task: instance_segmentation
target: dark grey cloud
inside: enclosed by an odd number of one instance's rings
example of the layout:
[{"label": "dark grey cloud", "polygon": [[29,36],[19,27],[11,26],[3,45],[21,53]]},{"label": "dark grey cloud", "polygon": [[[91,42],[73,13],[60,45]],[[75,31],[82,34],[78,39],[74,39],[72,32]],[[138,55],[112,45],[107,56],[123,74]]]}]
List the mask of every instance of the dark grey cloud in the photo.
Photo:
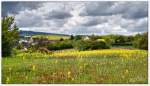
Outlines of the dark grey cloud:
[{"label": "dark grey cloud", "polygon": [[72,17],[72,13],[71,15],[69,12],[62,10],[53,10],[47,14],[46,15],[46,19],[63,19]]},{"label": "dark grey cloud", "polygon": [[91,17],[86,19],[88,20],[84,22],[80,25],[87,26],[93,26],[104,23],[108,21],[108,19],[101,17]]},{"label": "dark grey cloud", "polygon": [[26,9],[33,10],[31,9],[36,9],[44,4],[41,4],[44,2],[31,2],[33,1],[29,2],[25,1],[20,2],[12,1],[6,1],[8,2],[5,1],[3,2],[2,3],[2,17],[7,16],[8,16],[8,13],[13,14],[18,14],[20,10],[21,11],[22,11]]},{"label": "dark grey cloud", "polygon": [[79,14],[82,16],[107,16],[116,15],[120,14],[121,15],[125,18],[132,18],[134,19],[146,17],[148,16],[148,2],[144,1],[146,2],[133,2],[129,1],[131,2],[97,2],[85,4],[85,8],[84,11],[83,11]]},{"label": "dark grey cloud", "polygon": [[42,16],[38,15],[34,15],[31,13],[27,13],[26,11],[23,13],[21,14],[23,15],[16,17],[17,22],[16,20],[16,22],[19,27],[30,27],[35,26],[33,27],[38,27],[42,26],[42,20],[43,22]]},{"label": "dark grey cloud", "polygon": [[127,6],[127,8],[122,15],[124,18],[133,19],[137,19],[141,18],[148,17],[148,2],[136,2],[138,3],[133,3],[127,4],[130,6]]},{"label": "dark grey cloud", "polygon": [[112,12],[109,11],[110,7],[114,5],[115,2],[95,2],[91,3],[87,3],[85,4],[85,8],[83,12],[80,13],[81,16],[103,16],[112,15]]}]

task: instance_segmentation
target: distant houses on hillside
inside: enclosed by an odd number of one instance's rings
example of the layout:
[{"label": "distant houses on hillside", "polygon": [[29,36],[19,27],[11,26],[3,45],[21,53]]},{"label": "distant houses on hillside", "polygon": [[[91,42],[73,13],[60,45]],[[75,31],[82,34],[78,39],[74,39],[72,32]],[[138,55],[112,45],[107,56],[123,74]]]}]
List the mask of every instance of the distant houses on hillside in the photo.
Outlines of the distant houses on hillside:
[{"label": "distant houses on hillside", "polygon": [[23,45],[25,47],[23,48],[28,48],[32,45],[43,43],[54,43],[60,41],[58,40],[50,40],[46,38],[34,38],[31,36],[20,36],[20,38],[19,43]]}]

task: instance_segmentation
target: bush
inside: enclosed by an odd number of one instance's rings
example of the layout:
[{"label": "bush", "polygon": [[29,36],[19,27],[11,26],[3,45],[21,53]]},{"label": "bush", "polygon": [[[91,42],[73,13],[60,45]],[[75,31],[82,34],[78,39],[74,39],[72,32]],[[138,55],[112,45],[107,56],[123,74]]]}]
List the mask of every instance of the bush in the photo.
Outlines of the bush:
[{"label": "bush", "polygon": [[92,40],[88,40],[84,41],[86,40],[81,40],[77,41],[74,45],[74,49],[75,48],[79,50],[89,50],[102,49],[107,49],[111,47],[103,40],[98,39],[100,40],[90,41]]},{"label": "bush", "polygon": [[68,49],[73,48],[71,41],[63,41],[54,43],[48,45],[48,49],[51,50],[55,50]]},{"label": "bush", "polygon": [[94,49],[109,49],[110,47],[106,42],[106,41],[102,39],[100,41],[99,39],[96,41],[91,42],[91,47],[92,51]]},{"label": "bush", "polygon": [[79,40],[75,42],[74,43],[73,47],[76,49],[81,50],[88,50],[90,47],[90,43],[87,41],[81,40]]},{"label": "bush", "polygon": [[19,49],[23,49],[24,48],[23,44],[19,43],[16,48]]}]

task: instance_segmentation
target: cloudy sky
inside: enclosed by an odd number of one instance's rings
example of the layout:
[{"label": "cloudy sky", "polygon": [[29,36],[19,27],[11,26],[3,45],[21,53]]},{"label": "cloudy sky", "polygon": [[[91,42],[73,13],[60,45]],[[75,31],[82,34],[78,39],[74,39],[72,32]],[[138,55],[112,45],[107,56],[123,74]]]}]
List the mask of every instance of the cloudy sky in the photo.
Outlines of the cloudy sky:
[{"label": "cloudy sky", "polygon": [[144,32],[148,30],[148,3],[146,2],[122,2],[124,1],[116,2],[105,1],[95,2],[33,2],[29,1],[31,2],[2,2],[2,17],[7,16],[15,16],[15,21],[18,26],[19,26],[20,30],[40,31],[41,32],[59,33],[68,34],[96,34],[100,35],[109,34],[120,34],[129,35]]}]

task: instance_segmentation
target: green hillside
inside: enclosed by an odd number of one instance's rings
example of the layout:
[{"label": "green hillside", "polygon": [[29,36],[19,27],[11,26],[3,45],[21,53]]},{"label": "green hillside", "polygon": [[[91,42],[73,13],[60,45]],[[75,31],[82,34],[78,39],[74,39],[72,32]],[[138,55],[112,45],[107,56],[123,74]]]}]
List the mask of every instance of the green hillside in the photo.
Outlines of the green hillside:
[{"label": "green hillside", "polygon": [[50,40],[60,40],[61,38],[65,39],[69,39],[69,36],[59,35],[36,35],[32,37],[35,38],[48,38]]}]

